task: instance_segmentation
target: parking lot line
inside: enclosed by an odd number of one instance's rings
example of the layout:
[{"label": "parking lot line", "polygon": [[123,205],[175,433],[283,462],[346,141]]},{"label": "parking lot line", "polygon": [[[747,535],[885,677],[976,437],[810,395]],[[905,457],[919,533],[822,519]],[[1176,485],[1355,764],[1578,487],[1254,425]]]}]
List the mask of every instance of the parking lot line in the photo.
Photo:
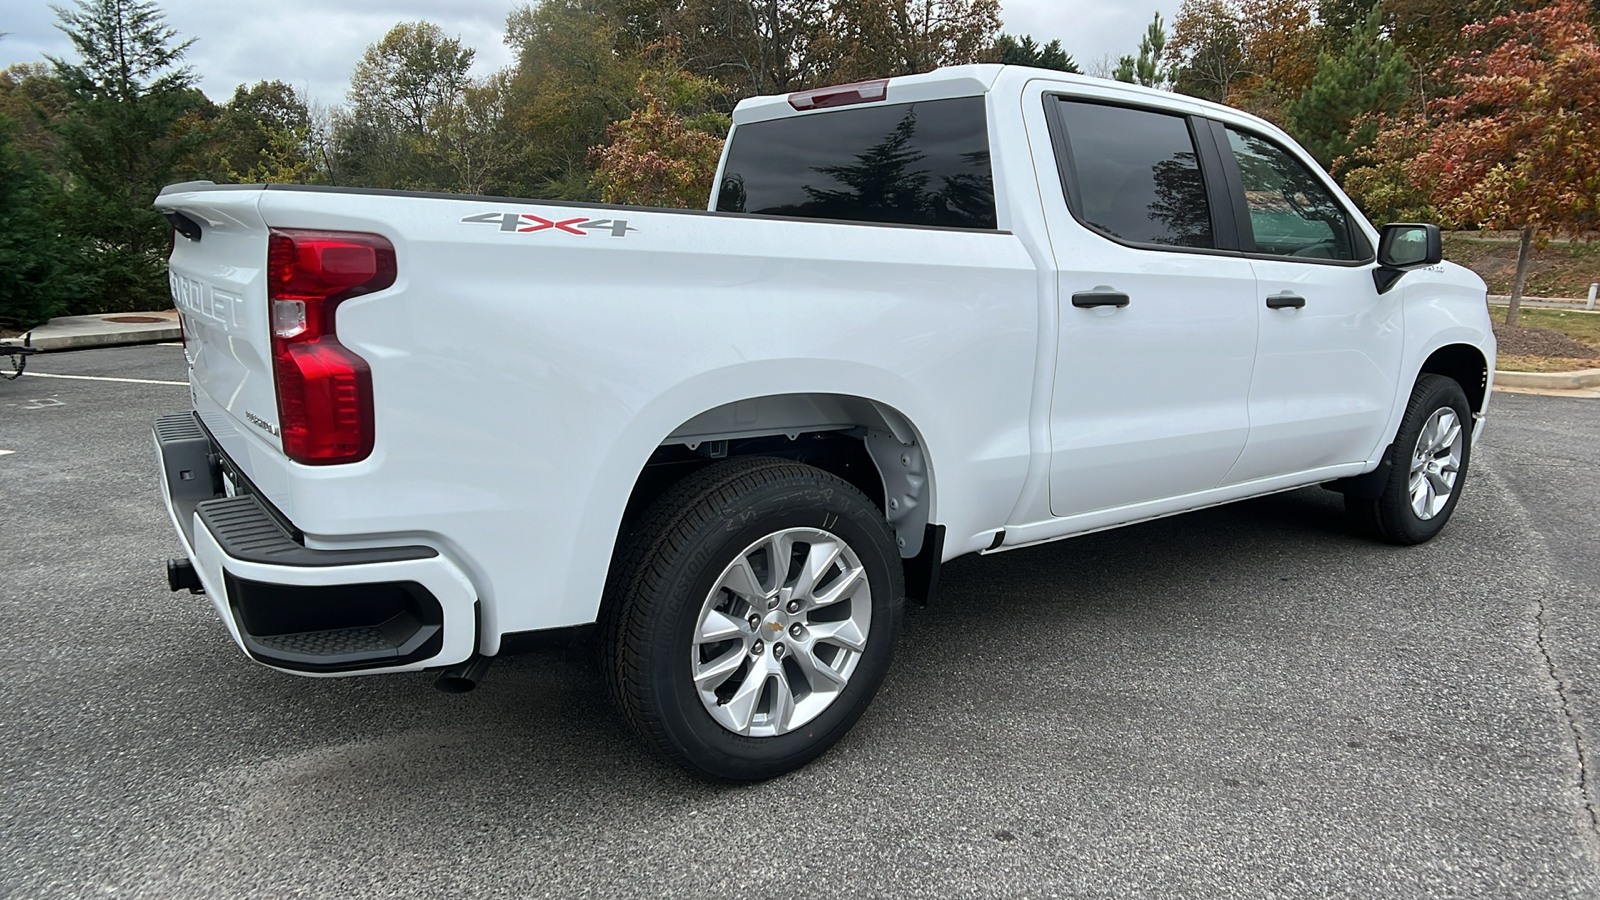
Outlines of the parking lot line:
[{"label": "parking lot line", "polygon": [[187,382],[130,378],[58,374],[51,373],[27,372],[22,374],[32,377],[56,378],[63,379],[126,383],[148,384],[182,386],[187,386]]}]

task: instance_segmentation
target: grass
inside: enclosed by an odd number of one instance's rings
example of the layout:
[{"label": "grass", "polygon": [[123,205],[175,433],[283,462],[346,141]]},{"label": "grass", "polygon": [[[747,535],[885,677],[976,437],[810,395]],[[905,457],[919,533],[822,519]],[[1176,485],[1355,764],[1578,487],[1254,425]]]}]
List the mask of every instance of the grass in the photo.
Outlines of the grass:
[{"label": "grass", "polygon": [[[1536,327],[1557,331],[1585,344],[1600,348],[1600,312],[1594,313],[1554,309],[1522,307],[1520,314],[1520,325],[1524,327]],[[1502,305],[1491,306],[1491,314],[1496,322],[1504,322],[1506,307]]]},{"label": "grass", "polygon": [[1600,368],[1600,360],[1590,359],[1572,359],[1552,357],[1526,356],[1502,354],[1497,356],[1496,367],[1499,371],[1516,372],[1549,373],[1582,371],[1589,369]]},{"label": "grass", "polygon": [[[1534,248],[1525,294],[1532,297],[1586,298],[1590,284],[1600,283],[1600,241],[1553,241],[1542,250]],[[1475,270],[1488,284],[1492,295],[1509,295],[1514,279],[1519,244],[1514,234],[1477,232],[1455,232],[1444,235],[1445,258]]]},{"label": "grass", "polygon": [[[1556,331],[1587,345],[1600,348],[1600,314],[1553,309],[1523,307],[1519,325]],[[1566,372],[1600,368],[1600,360],[1518,355],[1502,353],[1497,356],[1497,368],[1507,371],[1522,372]],[[1504,322],[1506,306],[1491,306],[1491,316],[1497,324]]]}]

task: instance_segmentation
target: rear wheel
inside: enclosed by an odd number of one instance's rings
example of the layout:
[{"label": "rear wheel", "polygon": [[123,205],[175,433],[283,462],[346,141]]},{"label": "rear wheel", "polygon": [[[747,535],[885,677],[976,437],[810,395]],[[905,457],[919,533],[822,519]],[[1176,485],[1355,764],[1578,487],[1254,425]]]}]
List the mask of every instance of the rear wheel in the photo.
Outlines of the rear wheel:
[{"label": "rear wheel", "polygon": [[614,697],[634,728],[656,751],[703,778],[755,781],[784,773],[813,760],[844,735],[864,711],[888,670],[903,608],[903,585],[898,551],[882,512],[851,485],[819,469],[781,459],[745,458],[710,466],[682,481],[658,500],[613,561],[601,660]]},{"label": "rear wheel", "polygon": [[1396,438],[1388,452],[1389,474],[1378,497],[1368,498],[1346,494],[1346,511],[1359,529],[1388,542],[1411,546],[1430,540],[1441,531],[1456,507],[1465,481],[1471,449],[1471,411],[1462,388],[1453,379],[1431,374],[1418,378]]}]

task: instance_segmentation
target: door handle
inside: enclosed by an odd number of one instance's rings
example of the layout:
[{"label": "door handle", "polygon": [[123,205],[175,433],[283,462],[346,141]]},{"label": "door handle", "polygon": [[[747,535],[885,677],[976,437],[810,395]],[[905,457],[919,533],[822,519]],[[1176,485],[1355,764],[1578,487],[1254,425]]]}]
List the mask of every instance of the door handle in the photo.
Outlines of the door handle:
[{"label": "door handle", "polygon": [[1099,286],[1090,291],[1072,294],[1072,306],[1080,308],[1093,308],[1109,306],[1119,308],[1128,306],[1131,302],[1128,295],[1108,287]]},{"label": "door handle", "polygon": [[1306,299],[1292,292],[1287,291],[1266,297],[1266,306],[1270,309],[1276,309],[1293,308],[1297,309],[1304,308],[1306,304]]}]

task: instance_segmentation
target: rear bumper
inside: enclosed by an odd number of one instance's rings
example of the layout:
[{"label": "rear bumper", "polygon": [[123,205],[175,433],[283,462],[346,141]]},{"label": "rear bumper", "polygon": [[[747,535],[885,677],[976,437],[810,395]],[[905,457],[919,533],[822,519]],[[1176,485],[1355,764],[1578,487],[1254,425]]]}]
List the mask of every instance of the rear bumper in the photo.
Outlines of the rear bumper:
[{"label": "rear bumper", "polygon": [[307,548],[297,531],[265,499],[249,492],[229,497],[223,488],[224,455],[191,412],[158,418],[153,428],[166,506],[198,578],[236,642],[251,658],[280,670],[312,675],[418,670],[464,662],[478,645],[477,595],[461,570],[434,547],[412,544],[331,550]]}]

